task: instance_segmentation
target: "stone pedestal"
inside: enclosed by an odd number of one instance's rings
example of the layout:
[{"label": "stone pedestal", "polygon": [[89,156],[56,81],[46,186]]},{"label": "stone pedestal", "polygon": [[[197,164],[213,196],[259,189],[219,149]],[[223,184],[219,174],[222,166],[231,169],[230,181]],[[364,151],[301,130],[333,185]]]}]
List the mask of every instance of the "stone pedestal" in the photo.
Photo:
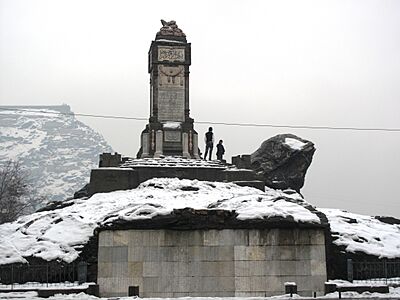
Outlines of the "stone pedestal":
[{"label": "stone pedestal", "polygon": [[200,157],[198,149],[198,136],[199,135],[195,134],[193,136],[193,157],[196,159],[200,159]]},{"label": "stone pedestal", "polygon": [[156,133],[156,139],[155,148],[154,157],[160,157],[163,153],[163,132],[160,130],[159,129]]},{"label": "stone pedestal", "polygon": [[149,133],[143,132],[145,133],[142,133],[141,137],[142,153],[141,157],[145,158],[149,157],[150,149],[149,137]]},{"label": "stone pedestal", "polygon": [[189,151],[189,140],[188,133],[185,133],[185,132],[181,135],[183,136],[182,143],[183,152],[182,156],[186,158],[190,158],[191,157]]},{"label": "stone pedestal", "polygon": [[[98,265],[98,281],[101,297],[122,297],[128,295],[128,286],[139,286],[141,298],[199,297],[266,297],[288,293],[311,297],[314,291],[322,295],[326,279],[325,236],[322,228],[286,228],[272,227],[267,229],[202,229],[180,230],[156,229],[106,230],[99,232]],[[286,290],[288,281],[298,283],[290,286],[291,290]]]}]

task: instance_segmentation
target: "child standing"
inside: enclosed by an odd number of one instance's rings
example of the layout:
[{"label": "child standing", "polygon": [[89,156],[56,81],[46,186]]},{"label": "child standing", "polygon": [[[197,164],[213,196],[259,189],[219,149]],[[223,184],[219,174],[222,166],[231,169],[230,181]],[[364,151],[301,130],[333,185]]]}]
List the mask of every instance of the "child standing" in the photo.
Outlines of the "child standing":
[{"label": "child standing", "polygon": [[223,160],[223,156],[225,152],[224,146],[223,145],[223,141],[221,140],[219,140],[219,142],[216,147],[217,147],[217,151],[216,155],[218,160],[222,161]]}]

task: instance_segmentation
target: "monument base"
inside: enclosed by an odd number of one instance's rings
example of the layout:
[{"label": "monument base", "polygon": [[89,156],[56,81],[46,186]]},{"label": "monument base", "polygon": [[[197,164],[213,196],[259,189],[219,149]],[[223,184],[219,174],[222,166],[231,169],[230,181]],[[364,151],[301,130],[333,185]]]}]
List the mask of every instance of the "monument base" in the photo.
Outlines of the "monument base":
[{"label": "monument base", "polygon": [[141,146],[137,155],[137,158],[159,158],[163,156],[180,156],[187,158],[200,159],[198,148],[198,137],[197,133],[193,128],[193,124],[185,122],[184,123],[176,122],[150,122],[142,133],[141,136]]},{"label": "monument base", "polygon": [[[105,258],[98,263],[98,281],[101,297],[123,297],[128,295],[128,283],[139,287],[141,298],[201,297],[266,297],[284,294],[286,282],[296,282],[299,296],[311,297],[315,291],[321,296],[324,291],[324,284],[327,280],[324,229],[323,225],[317,224],[302,227],[278,217],[279,222],[273,223],[266,220],[248,220],[238,221],[238,228],[226,223],[234,218],[225,211],[199,210],[175,210],[170,216],[163,216],[162,221],[144,220],[135,224],[138,228],[127,223],[104,229],[99,232],[99,257]],[[124,272],[115,273],[108,270],[121,270],[121,265],[125,267]],[[117,255],[118,261],[109,253]],[[120,244],[112,244],[116,239]],[[135,273],[135,277],[128,276]]]},{"label": "monument base", "polygon": [[[252,170],[248,170],[238,169],[234,166],[217,161],[204,161],[204,160],[172,156],[168,156],[160,158],[151,158],[137,159],[122,157],[117,154],[102,154],[99,168],[92,169],[90,178],[89,193],[91,195],[102,192],[110,192],[118,190],[126,190],[138,187],[140,183],[144,182],[152,178],[167,178],[194,179],[208,181],[232,182],[242,186],[248,186],[257,188],[261,190],[265,190],[265,185],[261,178]],[[119,158],[120,160],[116,163]]]}]

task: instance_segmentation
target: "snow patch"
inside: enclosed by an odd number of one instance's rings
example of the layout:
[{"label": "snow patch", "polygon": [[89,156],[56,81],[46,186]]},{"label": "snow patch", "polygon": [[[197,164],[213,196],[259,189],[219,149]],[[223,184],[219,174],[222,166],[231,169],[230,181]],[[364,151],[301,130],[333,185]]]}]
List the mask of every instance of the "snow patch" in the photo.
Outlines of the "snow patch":
[{"label": "snow patch", "polygon": [[383,258],[396,258],[400,257],[400,225],[397,224],[393,225],[382,222],[371,216],[357,214],[351,213],[337,209],[319,209],[326,215],[330,223],[332,235],[334,239],[333,243],[339,246],[344,246],[348,252],[354,252],[358,251]]},{"label": "snow patch", "polygon": [[181,123],[179,122],[167,122],[163,123],[163,128],[166,129],[180,129],[181,127]]},{"label": "snow patch", "polygon": [[299,140],[292,138],[285,138],[285,144],[289,146],[291,148],[295,150],[302,150],[306,143],[303,142]]},{"label": "snow patch", "polygon": [[158,167],[189,168],[212,168],[225,169],[235,171],[239,170],[233,166],[226,165],[217,160],[212,161],[208,161],[200,159],[190,159],[182,157],[176,156],[164,156],[166,157],[154,158],[130,159],[128,159],[125,163],[120,166],[124,168],[147,167]]},{"label": "snow patch", "polygon": [[136,189],[125,191],[117,191],[109,193],[98,193],[87,199],[79,199],[69,200],[74,203],[67,207],[50,211],[44,211],[21,217],[15,222],[0,225],[0,264],[15,262],[24,262],[26,257],[33,256],[48,260],[60,259],[66,262],[72,262],[77,258],[83,245],[88,242],[95,229],[104,224],[119,220],[129,221],[154,218],[156,216],[170,214],[175,209],[191,208],[196,209],[222,209],[236,212],[240,220],[259,219],[266,219],[272,217],[292,217],[296,222],[313,223],[320,223],[319,217],[304,207],[304,201],[299,194],[288,195],[283,192],[267,188],[265,192],[249,187],[242,187],[232,183],[213,182],[172,178],[154,178],[143,183]]}]

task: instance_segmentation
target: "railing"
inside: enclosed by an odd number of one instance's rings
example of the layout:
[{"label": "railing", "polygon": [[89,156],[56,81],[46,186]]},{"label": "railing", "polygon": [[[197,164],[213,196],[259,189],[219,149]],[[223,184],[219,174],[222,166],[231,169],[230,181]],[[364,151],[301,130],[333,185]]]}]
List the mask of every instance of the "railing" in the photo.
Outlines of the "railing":
[{"label": "railing", "polygon": [[70,286],[77,285],[80,283],[86,282],[87,274],[87,263],[83,262],[68,264],[50,262],[46,264],[15,264],[0,266],[0,288],[30,287],[30,288],[48,286],[53,286],[61,283],[65,286]]},{"label": "railing", "polygon": [[347,262],[348,280],[352,282],[354,281],[358,282],[379,283],[383,284],[396,285],[400,284],[400,261],[391,261],[383,260],[378,262],[358,261],[355,262],[348,258]]}]

